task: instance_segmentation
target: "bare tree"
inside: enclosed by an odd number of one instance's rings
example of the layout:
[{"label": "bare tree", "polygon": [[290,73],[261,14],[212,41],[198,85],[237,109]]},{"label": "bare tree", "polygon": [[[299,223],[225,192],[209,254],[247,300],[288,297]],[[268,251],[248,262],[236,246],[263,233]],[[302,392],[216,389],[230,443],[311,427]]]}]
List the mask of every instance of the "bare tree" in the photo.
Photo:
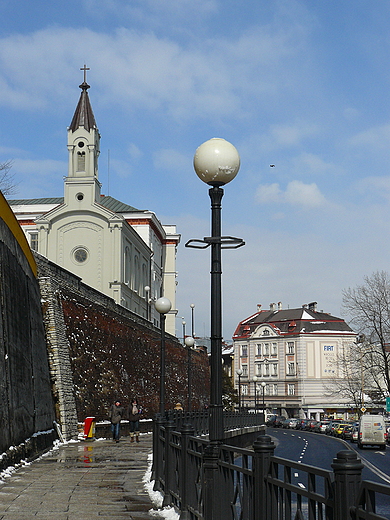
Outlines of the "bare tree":
[{"label": "bare tree", "polygon": [[364,284],[355,288],[349,288],[343,291],[343,306],[350,318],[350,324],[363,338],[359,345],[360,357],[364,373],[364,392],[369,395],[378,402],[383,402],[386,396],[390,395],[390,279],[388,273],[381,271],[364,278]]},{"label": "bare tree", "polygon": [[5,197],[9,197],[15,194],[16,190],[16,186],[13,173],[11,173],[11,170],[13,162],[12,161],[8,161],[0,164],[0,189]]}]

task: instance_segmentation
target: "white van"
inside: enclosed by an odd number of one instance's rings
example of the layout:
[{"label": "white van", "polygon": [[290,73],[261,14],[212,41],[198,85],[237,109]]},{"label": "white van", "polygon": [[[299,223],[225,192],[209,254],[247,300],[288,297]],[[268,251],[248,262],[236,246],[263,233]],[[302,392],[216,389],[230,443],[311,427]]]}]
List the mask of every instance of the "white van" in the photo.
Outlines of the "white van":
[{"label": "white van", "polygon": [[375,445],[384,450],[386,449],[386,445],[387,433],[385,425],[384,418],[382,415],[363,415],[360,419],[359,423],[358,442],[357,440],[358,448],[362,448],[367,445]]}]

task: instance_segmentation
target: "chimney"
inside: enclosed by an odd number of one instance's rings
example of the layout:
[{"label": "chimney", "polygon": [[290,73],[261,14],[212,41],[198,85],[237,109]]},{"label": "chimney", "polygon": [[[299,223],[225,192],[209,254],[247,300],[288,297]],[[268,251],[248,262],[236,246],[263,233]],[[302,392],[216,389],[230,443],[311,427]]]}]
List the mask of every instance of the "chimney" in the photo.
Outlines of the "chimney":
[{"label": "chimney", "polygon": [[312,302],[308,304],[309,311],[310,310],[316,312],[317,310],[317,302]]},{"label": "chimney", "polygon": [[276,304],[274,303],[270,303],[270,309],[271,311],[275,311],[276,309]]},{"label": "chimney", "polygon": [[278,311],[281,311],[282,309],[282,302],[279,301],[278,304]]},{"label": "chimney", "polygon": [[257,304],[257,312],[261,312],[261,309],[262,305],[261,304]]}]

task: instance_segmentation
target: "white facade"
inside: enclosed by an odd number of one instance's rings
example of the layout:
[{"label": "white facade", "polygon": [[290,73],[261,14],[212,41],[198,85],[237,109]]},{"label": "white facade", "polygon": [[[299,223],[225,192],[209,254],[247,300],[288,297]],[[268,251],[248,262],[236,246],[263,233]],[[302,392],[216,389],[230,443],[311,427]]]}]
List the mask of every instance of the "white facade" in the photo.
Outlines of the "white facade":
[{"label": "white facade", "polygon": [[90,104],[87,90],[89,86],[83,81],[80,99],[68,131],[68,147],[69,161],[68,174],[64,181],[64,198],[19,200],[9,202],[32,248],[52,261],[80,277],[85,283],[113,298],[117,303],[146,318],[158,327],[159,315],[154,308],[153,301],[163,295],[172,301],[172,309],[166,320],[166,331],[175,335],[176,293],[176,251],[180,238],[174,225],[163,226],[152,211],[140,211],[111,197],[101,196],[101,185],[98,179],[98,162],[100,137]]},{"label": "white facade", "polygon": [[[321,415],[330,414],[350,404],[348,400],[335,402],[329,391],[331,386],[343,375],[337,361],[342,356],[343,350],[352,348],[356,335],[343,320],[317,311],[312,303],[312,308],[289,309],[284,311],[271,305],[270,311],[260,311],[239,324],[233,337],[234,349],[234,376],[235,386],[238,390],[239,379],[236,370],[243,370],[240,378],[242,405],[253,408],[255,404],[255,390],[257,408],[263,409],[263,390],[265,407],[268,412],[274,412],[287,416],[297,416],[319,419]],[[257,382],[253,381],[253,376],[257,376]]]}]

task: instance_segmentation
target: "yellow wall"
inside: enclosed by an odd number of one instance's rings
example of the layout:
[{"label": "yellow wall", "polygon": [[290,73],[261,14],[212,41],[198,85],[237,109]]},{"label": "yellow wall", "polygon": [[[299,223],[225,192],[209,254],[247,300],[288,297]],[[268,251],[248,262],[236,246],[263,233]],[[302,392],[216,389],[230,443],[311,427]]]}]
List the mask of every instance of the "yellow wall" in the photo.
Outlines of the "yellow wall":
[{"label": "yellow wall", "polygon": [[37,276],[37,266],[34,258],[24,233],[21,228],[15,216],[3,195],[0,190],[0,216],[6,224],[14,236],[22,250],[30,266],[34,276]]}]

